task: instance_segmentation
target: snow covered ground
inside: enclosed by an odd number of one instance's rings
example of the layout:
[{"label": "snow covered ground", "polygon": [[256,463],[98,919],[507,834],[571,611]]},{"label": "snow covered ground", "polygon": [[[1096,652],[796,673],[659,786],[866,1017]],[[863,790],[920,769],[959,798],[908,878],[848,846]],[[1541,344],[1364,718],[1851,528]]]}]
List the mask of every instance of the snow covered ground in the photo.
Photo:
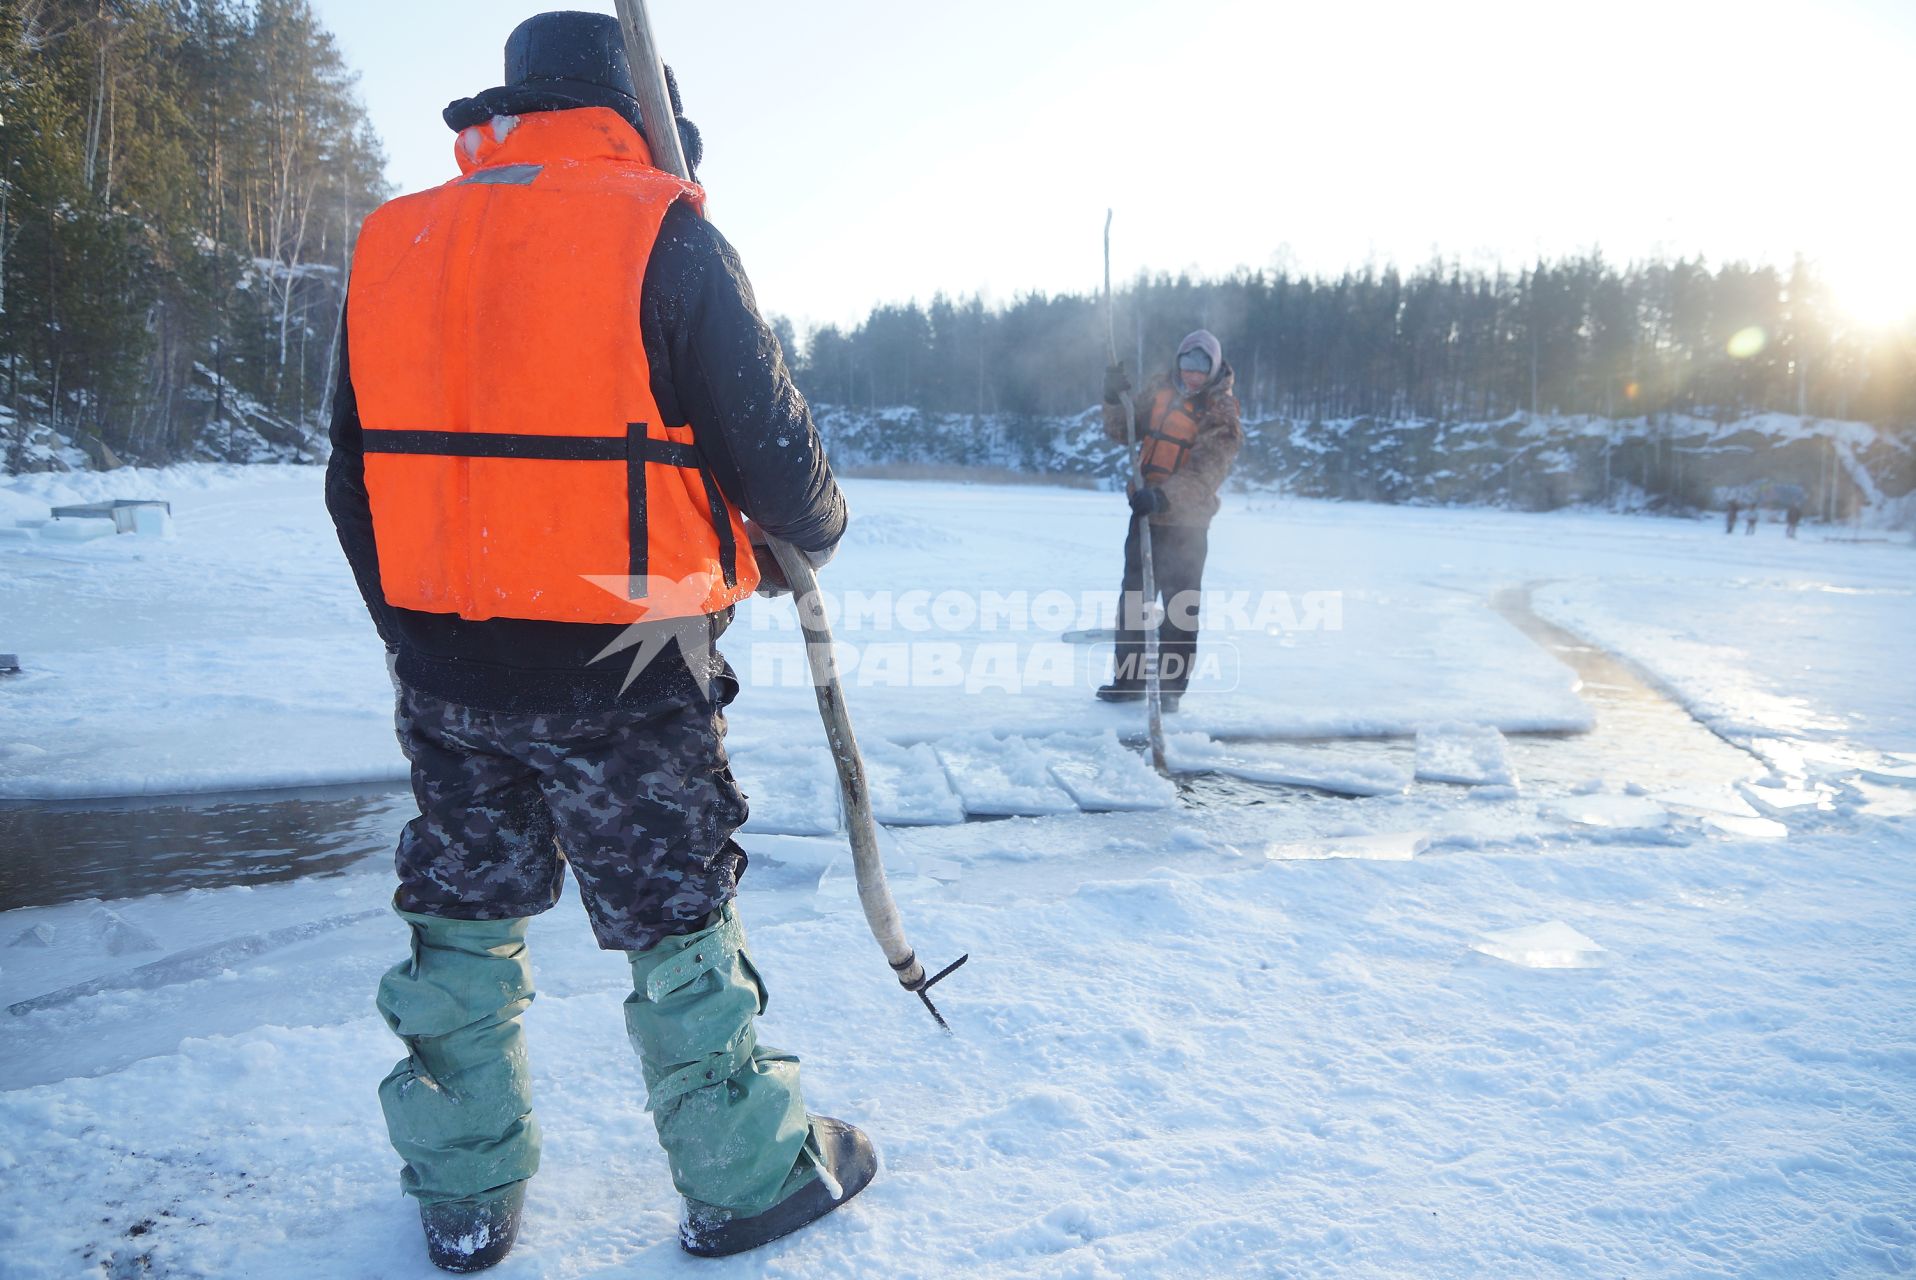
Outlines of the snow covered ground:
[{"label": "snow covered ground", "polygon": [[[1909,546],[1723,536],[1717,523],[1233,500],[1214,529],[1208,584],[1216,652],[1230,654],[1171,722],[1200,776],[1169,796],[1119,743],[1139,716],[1088,699],[1095,650],[1060,635],[1098,622],[1036,598],[1111,590],[1123,517],[1108,493],[854,481],[855,533],[825,576],[833,591],[894,594],[842,623],[854,715],[872,753],[897,895],[922,955],[974,958],[941,992],[958,1034],[946,1039],[892,981],[859,918],[827,787],[821,795],[810,688],[780,680],[789,604],[757,601],[724,646],[749,686],[733,715],[739,773],[756,809],[743,911],[774,995],[764,1037],[805,1057],[812,1105],[868,1125],[886,1161],[879,1182],[844,1215],[766,1252],[718,1264],[683,1258],[672,1241],[674,1203],[619,1018],[623,964],[595,949],[572,898],[532,927],[539,1000],[528,1017],[546,1153],[520,1246],[499,1276],[1802,1276],[1916,1273],[1916,679],[1906,653],[1916,614],[1916,555]],[[423,1276],[428,1268],[372,1093],[396,1049],[370,1005],[378,973],[404,951],[379,856],[337,875],[0,911],[0,1078],[1,1276]],[[60,543],[0,532],[0,645],[26,668],[0,685],[0,795],[39,798],[398,778],[384,671],[321,509],[315,470],[187,468],[160,474],[14,479],[0,487],[0,525],[67,500],[159,494],[175,502],[176,536]],[[1027,594],[1028,627],[965,616],[983,591]],[[1636,684],[1639,675],[1685,701],[1727,744]]]},{"label": "snow covered ground", "polygon": [[[378,644],[340,559],[312,470],[192,467],[117,483],[98,477],[23,476],[1,491],[0,521],[78,497],[167,495],[174,500],[175,539],[108,538],[79,544],[0,535],[0,599],[7,649],[22,654],[25,673],[9,685],[10,717],[0,729],[0,796],[42,797],[171,792],[403,778]],[[907,743],[978,731],[1028,734],[1098,731],[1130,723],[1121,712],[1088,703],[1103,651],[1060,641],[1115,602],[1124,518],[1104,493],[864,482],[853,486],[857,520],[826,580],[850,613],[839,630],[863,731]],[[1206,589],[1217,593],[1216,666],[1199,688],[1241,685],[1284,696],[1191,698],[1180,727],[1236,734],[1408,733],[1429,720],[1471,720],[1510,730],[1582,727],[1588,717],[1563,670],[1481,605],[1479,582],[1536,570],[1522,550],[1432,532],[1463,558],[1449,569],[1400,559],[1391,544],[1409,531],[1370,508],[1299,507],[1285,544],[1272,543],[1268,518],[1222,521],[1214,535]],[[723,646],[754,692],[735,739],[740,749],[810,740],[813,707],[789,604],[753,600]],[[1525,557],[1492,569],[1483,562],[1514,549]]]}]

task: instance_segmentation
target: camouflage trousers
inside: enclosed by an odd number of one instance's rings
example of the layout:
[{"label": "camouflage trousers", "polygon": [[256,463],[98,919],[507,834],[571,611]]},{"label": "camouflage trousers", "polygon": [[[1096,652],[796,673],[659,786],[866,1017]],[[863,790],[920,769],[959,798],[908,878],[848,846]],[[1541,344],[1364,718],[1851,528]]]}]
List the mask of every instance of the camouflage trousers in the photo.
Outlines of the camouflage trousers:
[{"label": "camouflage trousers", "polygon": [[395,721],[421,814],[404,828],[397,850],[397,909],[456,920],[497,920],[537,915],[558,901],[569,862],[601,948],[636,952],[697,929],[734,895],[747,858],[730,836],[747,818],[747,805],[729,769],[723,745],[725,704],[736,694],[737,684],[728,674],[714,681],[712,702],[688,696],[650,707],[581,715],[498,712],[459,706],[402,686]]}]

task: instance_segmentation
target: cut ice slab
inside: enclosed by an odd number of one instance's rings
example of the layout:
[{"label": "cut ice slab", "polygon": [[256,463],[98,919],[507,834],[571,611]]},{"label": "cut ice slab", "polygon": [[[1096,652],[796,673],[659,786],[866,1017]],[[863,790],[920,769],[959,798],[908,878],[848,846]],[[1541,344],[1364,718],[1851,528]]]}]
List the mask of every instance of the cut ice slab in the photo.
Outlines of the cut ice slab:
[{"label": "cut ice slab", "polygon": [[1711,812],[1701,815],[1705,824],[1717,830],[1733,836],[1756,839],[1786,839],[1789,834],[1788,826],[1771,818]]},{"label": "cut ice slab", "polygon": [[52,945],[55,937],[54,926],[41,921],[21,931],[8,946],[15,947],[47,948]]},{"label": "cut ice slab", "polygon": [[1695,787],[1656,793],[1651,799],[1674,810],[1689,813],[1701,819],[1705,825],[1732,836],[1757,839],[1781,839],[1788,837],[1788,828],[1782,823],[1760,815],[1745,797],[1755,789],[1743,786],[1736,790]]},{"label": "cut ice slab", "polygon": [[65,519],[52,522],[39,528],[39,537],[44,541],[74,543],[92,541],[113,536],[117,530],[112,520],[82,519]]},{"label": "cut ice slab", "polygon": [[248,934],[190,948],[128,971],[105,975],[7,1006],[15,1016],[60,1006],[107,991],[151,989],[215,977],[234,968],[247,959],[295,945],[373,919],[386,918],[388,909],[382,907],[293,925],[261,933]]},{"label": "cut ice slab", "polygon": [[161,943],[153,934],[128,920],[108,907],[100,906],[94,909],[87,919],[86,926],[95,941],[112,955],[161,950]]},{"label": "cut ice slab", "polygon": [[1039,816],[1077,811],[1077,803],[1052,779],[1044,750],[1021,737],[995,738],[987,735],[938,744],[937,753],[968,814],[988,816]]},{"label": "cut ice slab", "polygon": [[[959,879],[960,869],[948,860],[921,857],[903,848],[895,837],[880,827],[879,848],[888,886],[895,898],[901,900],[921,899],[941,893],[945,885]],[[841,855],[826,865],[816,885],[814,904],[822,912],[863,909],[857,883],[856,865],[848,843],[840,843]]]},{"label": "cut ice slab", "polygon": [[1166,808],[1176,803],[1176,789],[1170,781],[1157,773],[1139,753],[1123,745],[1112,730],[1097,736],[1053,735],[1041,741],[1053,777],[1070,794],[1080,808],[1091,812],[1138,811]]},{"label": "cut ice slab", "polygon": [[1429,834],[1422,832],[1401,832],[1318,838],[1273,844],[1263,851],[1270,860],[1310,860],[1343,858],[1364,860],[1407,861],[1428,849],[1430,842]]},{"label": "cut ice slab", "polygon": [[1802,789],[1753,783],[1740,783],[1739,790],[1760,809],[1772,815],[1807,808],[1823,808],[1828,806],[1828,793],[1819,789]]},{"label": "cut ice slab", "polygon": [[[820,878],[812,900],[814,908],[824,914],[848,913],[862,910],[855,873],[851,862],[832,865]],[[900,902],[919,901],[937,897],[945,887],[937,878],[914,872],[888,872],[887,885],[894,899]]]},{"label": "cut ice slab", "polygon": [[1403,793],[1412,779],[1403,769],[1382,760],[1364,760],[1309,747],[1240,742],[1220,743],[1200,733],[1180,733],[1166,737],[1166,762],[1176,772],[1213,772],[1257,782],[1303,786],[1340,794],[1363,797]]},{"label": "cut ice slab", "polygon": [[[809,877],[816,883],[818,877],[841,870],[851,874],[854,865],[848,837],[842,834],[820,837],[743,833],[739,841],[754,862],[754,875],[761,863],[771,863],[784,870],[788,879],[801,880]],[[889,876],[926,876],[936,880],[954,882],[962,877],[962,867],[952,860],[917,854],[902,847],[894,835],[881,826],[878,830],[880,856]]]},{"label": "cut ice slab", "polygon": [[849,856],[849,847],[841,836],[824,837],[746,832],[740,833],[739,842],[754,863],[754,875],[762,859],[791,870],[816,876],[827,870],[836,862]]},{"label": "cut ice slab", "polygon": [[1550,805],[1547,811],[1566,821],[1585,826],[1625,830],[1655,829],[1669,823],[1669,812],[1651,799],[1639,796],[1598,794],[1577,797]]},{"label": "cut ice slab", "polygon": [[1483,934],[1478,942],[1471,944],[1471,950],[1527,968],[1547,969],[1589,968],[1602,966],[1610,955],[1605,948],[1561,921],[1551,921],[1540,925]]},{"label": "cut ice slab", "polygon": [[1468,785],[1513,786],[1517,781],[1504,736],[1495,727],[1455,723],[1447,723],[1420,728],[1417,733],[1415,775],[1420,780]]},{"label": "cut ice slab", "polygon": [[839,781],[829,755],[808,744],[803,746],[754,745],[737,749],[731,756],[732,772],[749,800],[750,813],[743,830],[752,833],[819,836],[833,834],[840,829]]},{"label": "cut ice slab", "polygon": [[1743,796],[1726,788],[1690,787],[1654,793],[1650,798],[1669,808],[1707,815],[1718,815],[1742,818],[1756,818],[1758,813]]},{"label": "cut ice slab", "polygon": [[935,750],[928,744],[901,745],[881,738],[862,744],[874,815],[878,822],[890,825],[952,825],[964,822],[965,806],[952,787]]},{"label": "cut ice slab", "polygon": [[1886,763],[1892,776],[1898,767],[1896,763],[1883,761],[1880,753],[1868,752],[1842,743],[1780,741],[1773,739],[1755,739],[1752,748],[1775,769],[1793,776],[1803,776],[1813,781],[1841,779],[1853,774],[1884,768]]}]

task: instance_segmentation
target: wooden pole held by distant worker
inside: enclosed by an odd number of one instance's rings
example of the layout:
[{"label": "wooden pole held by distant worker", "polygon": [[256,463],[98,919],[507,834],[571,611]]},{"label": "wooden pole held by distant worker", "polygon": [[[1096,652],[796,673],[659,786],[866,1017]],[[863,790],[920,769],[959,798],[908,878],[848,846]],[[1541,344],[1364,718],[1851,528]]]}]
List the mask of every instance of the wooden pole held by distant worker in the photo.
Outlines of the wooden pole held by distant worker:
[{"label": "wooden pole held by distant worker", "polygon": [[[1151,528],[1148,515],[1134,515],[1138,534],[1141,571],[1141,605],[1139,623],[1143,630],[1148,740],[1153,767],[1161,774],[1168,773],[1163,732],[1158,633],[1150,615],[1157,609]],[[1111,283],[1110,234],[1113,212],[1108,209],[1104,232],[1104,302],[1109,364],[1118,364]],[[1126,421],[1126,442],[1134,485],[1141,489],[1145,483],[1141,453],[1137,446],[1136,406],[1132,394],[1128,390],[1119,394]],[[1121,595],[1119,605],[1118,634],[1123,635],[1125,602]],[[1122,671],[1113,678],[1122,679]]]}]

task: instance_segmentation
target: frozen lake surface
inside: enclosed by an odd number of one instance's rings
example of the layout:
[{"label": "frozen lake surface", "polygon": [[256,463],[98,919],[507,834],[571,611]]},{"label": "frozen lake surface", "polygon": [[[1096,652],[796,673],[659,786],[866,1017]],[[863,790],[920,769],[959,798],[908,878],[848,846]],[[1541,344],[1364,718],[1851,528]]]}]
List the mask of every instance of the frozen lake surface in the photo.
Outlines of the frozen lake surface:
[{"label": "frozen lake surface", "polygon": [[[1338,600],[1336,626],[1206,631],[1231,660],[1170,724],[1215,767],[1162,796],[1125,772],[1140,715],[1089,700],[1090,669],[1036,688],[891,682],[881,644],[951,645],[972,674],[1002,628],[840,625],[859,653],[847,697],[882,774],[894,884],[913,942],[926,957],[974,956],[941,992],[957,1036],[940,1036],[864,934],[828,788],[821,801],[810,690],[776,681],[784,602],[755,602],[724,645],[749,686],[733,711],[739,773],[756,814],[742,909],[773,995],[765,1038],[806,1058],[811,1104],[869,1126],[885,1158],[879,1182],[844,1215],[754,1257],[695,1264],[673,1242],[675,1205],[619,1018],[624,965],[594,948],[573,895],[531,929],[539,999],[527,1018],[547,1157],[505,1277],[665,1274],[938,1276],[1698,1276],[1904,1274],[1916,1269],[1916,1026],[1915,689],[1904,651],[1916,620],[1916,554],[1909,546],[1724,538],[1710,522],[1308,504],[1235,497],[1217,523],[1207,587]],[[173,498],[179,536],[56,546],[0,539],[0,608],[27,671],[0,686],[0,892],[0,1102],[0,1164],[17,1206],[0,1227],[7,1276],[430,1276],[372,1091],[398,1050],[370,1005],[379,973],[404,953],[385,859],[406,809],[384,672],[307,470],[194,468],[111,480]],[[853,482],[854,534],[825,576],[834,591],[1084,592],[1111,588],[1124,516],[1106,493]],[[0,481],[0,522],[43,502],[105,497],[106,476]],[[1043,628],[1010,635],[1015,669],[1065,648]]]}]

